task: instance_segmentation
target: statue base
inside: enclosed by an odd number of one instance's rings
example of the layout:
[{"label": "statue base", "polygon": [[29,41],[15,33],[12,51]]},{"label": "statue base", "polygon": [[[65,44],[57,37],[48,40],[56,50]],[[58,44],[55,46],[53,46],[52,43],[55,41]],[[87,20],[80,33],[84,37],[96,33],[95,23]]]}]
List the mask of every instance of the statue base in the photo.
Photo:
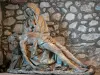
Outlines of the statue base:
[{"label": "statue base", "polygon": [[89,71],[82,73],[78,73],[71,71],[63,71],[59,70],[53,71],[37,71],[33,70],[33,71],[19,70],[8,70],[9,73],[20,74],[32,74],[45,75],[94,75],[94,72],[89,72]]}]

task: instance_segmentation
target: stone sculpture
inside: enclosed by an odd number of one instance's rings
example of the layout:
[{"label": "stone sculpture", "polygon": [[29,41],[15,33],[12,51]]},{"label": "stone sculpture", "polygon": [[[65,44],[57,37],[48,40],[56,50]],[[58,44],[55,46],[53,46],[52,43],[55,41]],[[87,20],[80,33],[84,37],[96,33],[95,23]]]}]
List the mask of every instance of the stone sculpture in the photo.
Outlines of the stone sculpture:
[{"label": "stone sculpture", "polygon": [[8,71],[14,69],[18,68],[19,65],[17,64],[19,63],[21,58],[23,58],[21,56],[22,54],[20,48],[18,37],[18,34],[14,33],[12,34],[8,37],[9,47],[12,52],[12,58],[10,66],[8,70]]},{"label": "stone sculpture", "polygon": [[[39,73],[39,71],[45,72],[48,71],[52,72],[55,71],[55,65],[53,66],[54,63],[56,63],[56,61],[54,61],[53,56],[51,53],[52,51],[52,53],[57,55],[62,61],[68,65],[66,70],[67,70],[71,69],[70,70],[76,73],[85,73],[87,70],[87,73],[92,73],[94,72],[92,68],[90,68],[88,69],[86,65],[85,65],[80,61],[71,53],[69,52],[67,48],[62,45],[54,39],[51,37],[49,32],[48,27],[44,19],[40,14],[40,10],[37,6],[36,4],[32,3],[27,3],[24,7],[25,12],[26,20],[24,24],[24,33],[19,37],[19,41],[18,45],[17,50],[19,49],[20,50],[22,54],[20,55],[22,60],[22,61],[19,68],[21,70],[17,70],[16,74],[17,73],[28,73],[30,72],[29,71],[32,71],[30,73],[35,73]],[[22,69],[23,63],[27,64],[28,66],[26,68]],[[15,68],[13,68],[11,66],[10,71],[8,69],[8,72],[12,72],[11,70]],[[13,59],[17,61],[20,58],[15,59],[15,58]],[[37,71],[35,70],[38,70],[38,72]],[[16,66],[15,64],[14,66]],[[60,70],[62,70],[61,68]],[[26,71],[28,70],[28,71],[28,72]]]}]

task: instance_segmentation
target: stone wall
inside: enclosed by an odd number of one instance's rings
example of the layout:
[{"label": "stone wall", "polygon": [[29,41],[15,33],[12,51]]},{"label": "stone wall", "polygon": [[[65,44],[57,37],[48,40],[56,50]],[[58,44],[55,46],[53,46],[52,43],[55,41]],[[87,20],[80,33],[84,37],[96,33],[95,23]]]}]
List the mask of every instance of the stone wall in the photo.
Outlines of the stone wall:
[{"label": "stone wall", "polygon": [[[84,59],[85,63],[89,63],[95,65],[95,66],[99,66],[100,64],[100,25],[99,27],[100,21],[100,10],[99,12],[96,8],[97,3],[98,5],[98,1],[94,1],[88,0],[85,1],[81,0],[36,0],[32,1],[32,0],[30,1],[33,2],[37,3],[41,10],[41,15],[43,16],[47,23],[52,37],[53,37],[57,40],[63,45],[64,45],[78,58]],[[0,56],[5,56],[6,54],[7,59],[11,59],[11,52],[8,47],[9,47],[8,44],[7,39],[9,32],[14,32],[19,33],[19,34],[23,32],[23,22],[25,19],[25,17],[23,13],[24,11],[21,9],[23,4],[15,4],[2,2],[1,4],[1,8],[2,10],[0,13],[0,50]],[[2,65],[1,60],[2,62],[2,58],[0,58],[0,65]],[[1,19],[1,15],[2,13],[2,17]],[[2,32],[2,37],[1,35]],[[3,55],[2,53],[3,51]]]},{"label": "stone wall", "polygon": [[1,46],[1,42],[2,32],[2,23],[1,22],[2,18],[1,5],[0,3],[0,57],[1,55],[0,66],[3,62],[2,61],[3,59]]}]

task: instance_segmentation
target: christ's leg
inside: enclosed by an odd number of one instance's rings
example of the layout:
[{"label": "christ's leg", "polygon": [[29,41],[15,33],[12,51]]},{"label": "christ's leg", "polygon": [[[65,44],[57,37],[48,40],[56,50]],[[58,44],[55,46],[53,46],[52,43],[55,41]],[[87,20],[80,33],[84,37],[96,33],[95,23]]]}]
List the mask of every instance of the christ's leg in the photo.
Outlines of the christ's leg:
[{"label": "christ's leg", "polygon": [[59,57],[62,61],[67,63],[70,67],[78,71],[82,72],[79,68],[70,61],[63,53],[58,47],[53,44],[49,42],[47,43],[42,43],[44,44],[40,45],[40,48],[49,50],[50,51],[54,53],[59,56]]},{"label": "christ's leg", "polygon": [[85,65],[80,61],[70,52],[63,46],[59,43],[57,41],[56,45],[64,52],[66,56],[75,62],[80,66],[82,67],[86,67],[86,65]]}]

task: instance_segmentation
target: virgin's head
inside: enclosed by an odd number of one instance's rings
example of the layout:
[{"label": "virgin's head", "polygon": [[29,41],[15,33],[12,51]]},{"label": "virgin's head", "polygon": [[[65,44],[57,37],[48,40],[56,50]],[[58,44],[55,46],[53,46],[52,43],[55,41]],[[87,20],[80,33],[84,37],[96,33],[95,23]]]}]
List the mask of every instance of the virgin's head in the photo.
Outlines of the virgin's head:
[{"label": "virgin's head", "polygon": [[35,15],[40,15],[40,10],[36,4],[32,3],[28,3],[27,6],[28,7],[32,9],[34,11]]}]

